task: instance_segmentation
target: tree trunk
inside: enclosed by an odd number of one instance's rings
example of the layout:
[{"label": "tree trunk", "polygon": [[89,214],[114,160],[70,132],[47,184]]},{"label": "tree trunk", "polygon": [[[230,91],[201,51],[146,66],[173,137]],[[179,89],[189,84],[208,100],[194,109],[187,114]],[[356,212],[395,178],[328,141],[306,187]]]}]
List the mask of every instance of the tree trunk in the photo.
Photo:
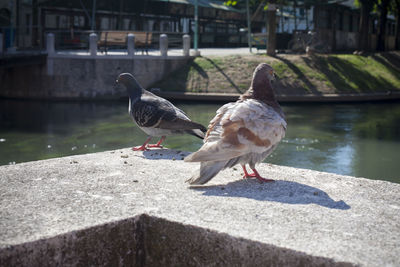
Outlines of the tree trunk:
[{"label": "tree trunk", "polygon": [[[285,16],[281,15],[280,18],[281,31],[283,34],[284,30],[284,17]],[[283,5],[281,4],[279,8],[280,9],[282,13],[281,14],[283,14]]]},{"label": "tree trunk", "polygon": [[337,21],[337,8],[335,5],[332,10],[332,43],[331,45],[332,51],[336,51],[336,39]]},{"label": "tree trunk", "polygon": [[400,50],[400,0],[396,0],[395,4],[396,12],[396,20],[395,37],[395,46],[396,50]]},{"label": "tree trunk", "polygon": [[297,1],[295,0],[293,2],[293,7],[294,23],[294,28],[295,26],[294,30],[297,31],[297,11],[296,13],[297,9],[296,11],[297,7]]},{"label": "tree trunk", "polygon": [[385,40],[386,26],[388,10],[389,0],[382,0],[381,4],[379,5],[380,13],[379,22],[379,26],[377,40],[377,50],[380,51],[384,51],[385,49]]},{"label": "tree trunk", "polygon": [[39,37],[38,30],[39,26],[38,13],[37,0],[32,0],[32,46],[35,47],[39,44]]},{"label": "tree trunk", "polygon": [[267,39],[267,54],[271,56],[275,56],[276,42],[276,8],[275,1],[270,1],[267,12],[267,32],[268,30]]},{"label": "tree trunk", "polygon": [[305,12],[306,26],[306,30],[309,31],[309,19],[308,15],[309,9],[308,7],[305,7]]},{"label": "tree trunk", "polygon": [[369,49],[368,41],[369,23],[369,16],[372,9],[372,5],[371,1],[365,0],[361,0],[361,10],[360,23],[359,30],[358,45],[358,49],[361,51],[368,51]]},{"label": "tree trunk", "polygon": [[117,28],[118,30],[122,30],[123,28],[122,12],[123,10],[123,0],[120,0],[119,3],[119,11],[117,23]]}]

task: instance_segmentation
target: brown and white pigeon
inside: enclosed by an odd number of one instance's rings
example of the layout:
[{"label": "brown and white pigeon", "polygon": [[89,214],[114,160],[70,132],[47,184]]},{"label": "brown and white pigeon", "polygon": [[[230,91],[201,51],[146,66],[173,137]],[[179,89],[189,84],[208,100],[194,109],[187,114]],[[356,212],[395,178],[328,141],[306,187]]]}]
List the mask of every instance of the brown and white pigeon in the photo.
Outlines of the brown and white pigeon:
[{"label": "brown and white pigeon", "polygon": [[[201,162],[200,171],[187,181],[193,185],[204,184],[214,177],[220,171],[225,168],[232,167],[237,164],[241,164],[244,172],[243,178],[248,178],[255,177],[261,182],[273,181],[274,180],[262,178],[255,168],[256,164],[264,160],[276,147],[285,134],[287,124],[286,123],[284,113],[275,98],[271,82],[275,76],[272,67],[267,64],[263,63],[258,65],[253,74],[252,82],[250,87],[236,102],[226,104],[217,110],[216,115],[210,122],[204,141],[203,146],[196,152],[185,158],[185,162]],[[245,164],[249,164],[254,173],[249,174],[246,169]]]},{"label": "brown and white pigeon", "polygon": [[[142,146],[134,147],[131,150],[140,151],[144,151],[151,147],[158,147],[162,148],[162,143],[168,135],[179,134],[183,134],[187,133],[203,139],[207,129],[203,126],[195,122],[192,122],[184,112],[165,99],[162,98],[155,95],[141,87],[132,74],[128,73],[123,73],[118,76],[117,83],[123,84],[127,90],[129,98],[129,113],[134,121],[138,126],[142,130],[148,135],[148,137]],[[160,136],[161,138],[157,144],[148,144],[153,136]]]}]

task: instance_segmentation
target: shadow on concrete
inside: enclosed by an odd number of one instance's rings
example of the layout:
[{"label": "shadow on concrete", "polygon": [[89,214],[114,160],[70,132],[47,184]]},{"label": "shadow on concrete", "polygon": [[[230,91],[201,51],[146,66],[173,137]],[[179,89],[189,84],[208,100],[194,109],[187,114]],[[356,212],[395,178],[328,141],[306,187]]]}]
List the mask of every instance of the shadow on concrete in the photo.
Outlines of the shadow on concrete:
[{"label": "shadow on concrete", "polygon": [[224,185],[200,186],[193,186],[189,188],[200,191],[203,191],[203,195],[211,196],[230,197],[239,197],[252,199],[260,201],[271,201],[289,204],[314,204],[333,209],[347,210],[351,207],[342,200],[338,201],[334,201],[327,193],[317,188],[299,183],[291,181],[278,180],[274,182],[260,184],[255,180],[245,180],[241,179]]},{"label": "shadow on concrete", "polygon": [[133,217],[63,233],[55,236],[38,239],[32,242],[21,243],[11,246],[3,246],[0,250],[0,258],[1,266],[242,266],[244,262],[248,266],[335,266],[348,267],[355,265],[349,262],[338,261],[331,258],[317,256],[292,249],[247,239],[213,230],[172,221],[144,214]]},{"label": "shadow on concrete", "polygon": [[165,78],[155,83],[150,87],[155,88],[159,88],[163,91],[184,92],[188,91],[193,92],[208,92],[209,85],[210,79],[206,71],[198,64],[194,60],[190,60],[189,62],[180,68],[170,74]]},{"label": "shadow on concrete", "polygon": [[163,148],[161,149],[152,149],[147,151],[143,151],[143,157],[147,159],[154,160],[164,159],[175,160],[183,160],[186,156],[190,154],[190,152],[180,151],[171,149]]}]

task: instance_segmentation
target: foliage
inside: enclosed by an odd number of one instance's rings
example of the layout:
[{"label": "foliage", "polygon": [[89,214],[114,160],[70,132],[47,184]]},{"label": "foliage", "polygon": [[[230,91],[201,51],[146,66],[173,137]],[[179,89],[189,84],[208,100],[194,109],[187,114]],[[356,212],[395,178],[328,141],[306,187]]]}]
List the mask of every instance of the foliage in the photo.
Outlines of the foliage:
[{"label": "foliage", "polygon": [[236,6],[238,2],[239,1],[233,1],[229,0],[225,2],[224,1],[224,5],[231,6]]}]

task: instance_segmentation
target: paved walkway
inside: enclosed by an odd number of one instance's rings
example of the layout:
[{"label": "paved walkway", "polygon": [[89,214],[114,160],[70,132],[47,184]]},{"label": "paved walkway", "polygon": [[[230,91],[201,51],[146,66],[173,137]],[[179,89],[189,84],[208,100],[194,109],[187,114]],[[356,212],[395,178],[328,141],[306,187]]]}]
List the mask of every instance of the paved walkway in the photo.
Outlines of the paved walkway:
[{"label": "paved walkway", "polygon": [[[198,50],[202,56],[214,56],[237,55],[251,55],[249,48],[245,47],[238,48],[202,48],[198,49]],[[105,55],[116,56],[127,55],[127,50],[111,50],[106,53],[99,50],[98,56],[107,56]],[[66,50],[68,51],[57,51],[58,54],[67,55],[79,55],[88,56],[89,52],[85,50],[77,51],[72,51]],[[182,49],[168,49],[168,55],[173,56],[180,56],[184,54]],[[153,56],[160,56],[160,50],[149,50],[148,55]],[[258,50],[254,48],[252,50],[252,54],[256,54],[261,53],[265,54],[267,50]],[[140,50],[135,53],[135,55],[147,55]],[[191,55],[195,55],[195,50],[191,48]]]}]

